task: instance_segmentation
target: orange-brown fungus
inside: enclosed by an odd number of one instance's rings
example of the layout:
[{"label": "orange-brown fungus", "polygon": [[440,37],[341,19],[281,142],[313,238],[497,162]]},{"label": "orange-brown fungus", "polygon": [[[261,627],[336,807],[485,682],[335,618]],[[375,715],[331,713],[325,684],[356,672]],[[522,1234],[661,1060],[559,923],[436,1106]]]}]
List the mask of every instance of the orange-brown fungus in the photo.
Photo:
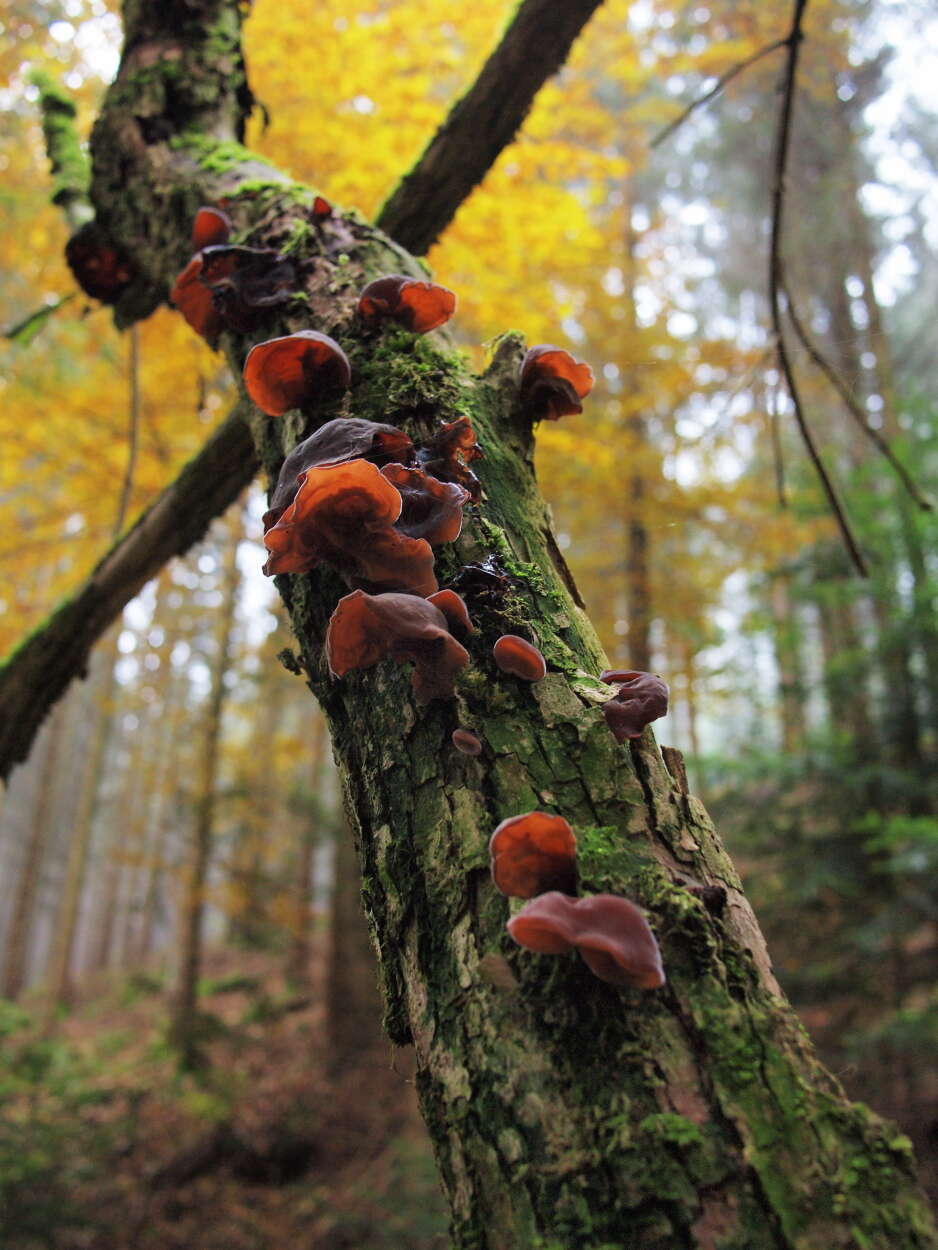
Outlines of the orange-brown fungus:
[{"label": "orange-brown fungus", "polygon": [[441,481],[417,468],[409,469],[398,463],[390,463],[381,472],[401,493],[403,504],[402,513],[396,527],[403,533],[413,538],[424,538],[433,546],[453,541],[458,537],[462,526],[462,507],[469,498],[469,492],[456,483]]},{"label": "orange-brown fungus", "polygon": [[576,887],[576,840],[568,821],[537,810],[502,821],[493,833],[489,846],[491,872],[494,883],[502,893],[513,897],[528,898],[551,891],[574,895]]},{"label": "orange-brown fungus", "polygon": [[201,254],[196,254],[178,277],[170,295],[170,302],[179,311],[190,326],[213,347],[225,325],[214,305],[211,292],[200,280],[203,262]]},{"label": "orange-brown fungus", "polygon": [[312,208],[312,214],[315,219],[323,219],[331,216],[333,209],[330,202],[320,195],[317,195],[314,200]]},{"label": "orange-brown fungus", "polygon": [[578,361],[564,349],[546,344],[533,347],[526,353],[522,363],[520,379],[522,405],[533,419],[556,420],[563,416],[582,413],[581,401],[591,391],[594,381],[592,371],[586,363]]},{"label": "orange-brown fungus", "polygon": [[88,222],[69,239],[65,249],[66,260],[81,289],[89,296],[105,304],[114,304],[134,279],[135,271],[131,263],[116,246],[109,241],[95,222]]},{"label": "orange-brown fungus", "polygon": [[546,675],[546,663],[543,656],[538,649],[521,637],[508,634],[499,638],[493,646],[493,656],[498,667],[503,671],[528,681],[539,681]]},{"label": "orange-brown fungus", "polygon": [[275,524],[297,493],[299,475],[310,468],[340,463],[361,457],[381,466],[389,461],[406,461],[413,454],[413,444],[406,434],[395,427],[358,418],[338,418],[324,424],[308,438],[298,444],[284,460],[269,507],[263,518],[264,530]]},{"label": "orange-brown fungus", "polygon": [[507,924],[509,932],[518,944],[540,953],[558,954],[575,947],[594,975],[610,983],[644,989],[659,988],[665,980],[658,944],[640,909],[626,899],[606,894],[574,900],[559,892],[547,892],[531,900]]},{"label": "orange-brown fungus", "polygon": [[326,638],[326,656],[333,676],[341,677],[353,669],[368,668],[386,657],[415,664],[411,682],[417,701],[423,705],[436,698],[453,697],[456,675],[469,664],[468,652],[450,635],[444,615],[427,600],[412,595],[389,593],[373,595],[357,590],[341,599],[329,622]]},{"label": "orange-brown fungus", "polygon": [[203,265],[198,279],[212,291],[213,303],[229,327],[248,333],[261,317],[290,302],[296,290],[298,281],[293,261],[270,249],[260,249],[237,245],[221,244],[204,248],[201,252]]},{"label": "orange-brown fungus", "polygon": [[194,220],[192,235],[192,246],[194,251],[198,251],[209,246],[222,244],[228,242],[233,226],[230,217],[220,209],[204,205],[198,211]]},{"label": "orange-brown fungus", "polygon": [[468,729],[458,727],[451,735],[452,743],[459,751],[472,757],[478,757],[482,751],[482,744],[478,737]]},{"label": "orange-brown fungus", "polygon": [[456,299],[453,292],[439,285],[394,274],[374,280],[363,289],[359,297],[358,311],[364,319],[371,321],[389,318],[398,322],[414,333],[427,333],[448,321],[455,310]]},{"label": "orange-brown fungus", "polygon": [[268,575],[306,572],[322,561],[334,565],[347,580],[381,588],[401,589],[423,596],[437,590],[431,547],[424,541],[407,538],[392,527],[402,508],[400,495],[374,465],[360,458],[344,463],[313,468],[299,475],[296,495],[277,522],[264,533],[264,542],[270,554],[263,571]]},{"label": "orange-brown fungus", "polygon": [[450,629],[460,636],[473,632],[473,627],[465,604],[462,598],[451,589],[445,589],[428,596],[428,601],[440,610],[448,620]]},{"label": "orange-brown fungus", "polygon": [[618,693],[602,706],[603,714],[613,734],[619,742],[639,737],[646,725],[667,714],[669,701],[669,687],[658,675],[634,670],[604,670],[600,678],[604,683],[620,686]]},{"label": "orange-brown fungus", "polygon": [[305,406],[328,390],[347,387],[351,376],[350,364],[341,347],[330,336],[314,331],[307,330],[256,344],[247,355],[243,370],[244,383],[250,397],[267,415],[280,416],[292,408]]},{"label": "orange-brown fungus", "polygon": [[474,461],[483,457],[483,452],[477,444],[476,436],[469,417],[463,416],[451,422],[442,422],[428,445],[420,449],[418,456],[422,468],[440,480],[456,482],[465,488],[473,501],[478,501],[481,491],[481,485],[477,477],[468,466]]}]

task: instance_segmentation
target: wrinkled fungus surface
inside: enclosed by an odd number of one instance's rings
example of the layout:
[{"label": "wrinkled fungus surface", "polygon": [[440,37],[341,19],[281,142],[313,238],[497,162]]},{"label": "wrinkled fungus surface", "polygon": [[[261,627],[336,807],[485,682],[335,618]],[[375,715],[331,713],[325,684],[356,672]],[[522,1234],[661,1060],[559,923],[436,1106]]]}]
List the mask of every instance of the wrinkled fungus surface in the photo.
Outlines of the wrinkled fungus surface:
[{"label": "wrinkled fungus surface", "polygon": [[529,898],[551,891],[574,895],[576,886],[576,840],[572,829],[564,818],[539,811],[533,811],[503,820],[493,834],[489,844],[491,874],[496,887],[504,894],[514,897]]},{"label": "wrinkled fungus surface", "polygon": [[556,420],[566,415],[582,413],[582,399],[592,391],[594,380],[590,365],[576,360],[568,351],[548,344],[531,347],[523,359],[520,377],[522,405],[533,419]]},{"label": "wrinkled fungus surface", "polygon": [[347,357],[337,342],[327,335],[312,330],[305,330],[256,344],[249,352],[243,368],[243,377],[249,397],[268,415],[281,416],[290,409],[311,403],[325,391],[347,387],[351,376],[351,368]]},{"label": "wrinkled fungus surface", "polygon": [[410,539],[392,528],[401,511],[401,496],[373,464],[359,458],[343,464],[315,467],[301,474],[295,498],[263,536],[269,555],[264,571],[267,575],[306,572],[320,562],[331,563],[352,584],[360,580],[372,587],[402,589],[421,596],[437,591],[431,547],[425,541]]},{"label": "wrinkled fungus surface", "polygon": [[418,703],[425,704],[436,698],[453,697],[456,676],[469,662],[468,652],[448,633],[446,617],[431,602],[413,595],[390,593],[373,595],[357,590],[341,599],[330,620],[326,638],[326,653],[330,671],[339,678],[353,669],[368,668],[385,658],[415,664],[411,682]]},{"label": "wrinkled fungus surface", "polygon": [[224,244],[206,247],[200,253],[203,263],[198,279],[211,290],[214,305],[228,326],[242,332],[251,331],[261,317],[289,302],[298,285],[293,261],[272,250]]},{"label": "wrinkled fungus surface", "polygon": [[518,944],[539,953],[555,954],[576,948],[594,975],[608,983],[652,990],[664,984],[665,978],[658,944],[641,910],[628,900],[617,896],[602,894],[580,899],[572,899],[559,892],[548,892],[535,897],[507,922],[509,933]]},{"label": "wrinkled fungus surface", "polygon": [[439,285],[394,274],[374,280],[363,289],[359,298],[358,311],[365,320],[374,321],[388,318],[396,321],[414,333],[427,333],[448,321],[455,310],[456,299],[452,291]]},{"label": "wrinkled fungus surface", "polygon": [[546,663],[542,654],[537,648],[519,636],[508,634],[499,638],[493,646],[493,656],[498,667],[503,671],[527,681],[539,681],[546,675]]},{"label": "wrinkled fungus surface", "polygon": [[407,468],[396,462],[382,468],[382,473],[400,492],[403,503],[401,516],[397,524],[398,529],[410,537],[426,539],[433,546],[453,541],[458,537],[462,526],[462,509],[470,494],[459,483],[441,481],[418,468]]},{"label": "wrinkled fungus surface", "polygon": [[669,687],[658,675],[632,670],[604,670],[600,677],[603,682],[620,687],[618,693],[602,706],[604,716],[613,734],[619,742],[639,737],[646,725],[667,714],[669,701]]},{"label": "wrinkled fungus surface", "polygon": [[269,507],[263,518],[264,530],[273,526],[296,495],[299,475],[310,468],[340,463],[361,457],[381,466],[389,461],[405,461],[413,454],[413,444],[406,434],[395,427],[358,418],[338,418],[324,424],[308,438],[297,445],[284,460]]},{"label": "wrinkled fungus surface", "polygon": [[422,468],[440,480],[458,483],[466,489],[472,501],[478,501],[481,493],[481,483],[469,466],[472,462],[483,457],[482,449],[478,446],[476,436],[470,420],[466,415],[451,422],[442,422],[430,442],[419,450],[418,457]]}]

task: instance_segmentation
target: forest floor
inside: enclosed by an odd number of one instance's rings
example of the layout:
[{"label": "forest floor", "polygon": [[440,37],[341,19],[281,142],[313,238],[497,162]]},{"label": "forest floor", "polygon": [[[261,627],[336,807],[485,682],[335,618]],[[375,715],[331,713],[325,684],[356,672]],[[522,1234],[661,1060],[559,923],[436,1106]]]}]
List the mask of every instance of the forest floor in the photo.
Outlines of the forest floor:
[{"label": "forest floor", "polygon": [[447,1222],[428,1140],[420,1120],[407,1058],[384,1046],[342,1071],[331,1073],[318,968],[308,993],[287,986],[275,956],[225,952],[208,959],[199,1003],[207,1064],[196,1074],[179,1074],[166,1040],[167,996],[161,979],[145,971],[88,989],[81,1003],[57,1024],[55,1036],[43,1040],[14,1008],[0,1019],[0,1245],[5,1250],[398,1250],[445,1250]]}]

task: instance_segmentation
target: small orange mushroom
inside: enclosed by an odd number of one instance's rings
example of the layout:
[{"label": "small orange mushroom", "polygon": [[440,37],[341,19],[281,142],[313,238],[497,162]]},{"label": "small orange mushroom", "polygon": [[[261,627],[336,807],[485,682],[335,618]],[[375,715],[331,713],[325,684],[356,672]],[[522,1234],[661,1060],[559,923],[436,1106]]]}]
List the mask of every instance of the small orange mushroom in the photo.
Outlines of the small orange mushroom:
[{"label": "small orange mushroom", "polygon": [[209,206],[203,206],[198,211],[193,222],[192,245],[194,251],[198,251],[209,246],[222,244],[227,242],[234,227],[230,217],[220,209]]},{"label": "small orange mushroom", "polygon": [[250,398],[268,415],[281,416],[291,408],[304,406],[318,398],[324,391],[347,387],[351,377],[351,368],[347,357],[337,342],[327,335],[312,330],[306,330],[257,344],[249,352],[243,367],[243,378]]},{"label": "small orange mushroom", "polygon": [[525,680],[533,682],[543,679],[546,673],[546,663],[543,656],[539,650],[520,636],[508,634],[500,637],[493,646],[493,656],[498,667],[503,671]]},{"label": "small orange mushroom", "polygon": [[470,493],[457,483],[441,481],[418,468],[407,468],[398,463],[390,463],[382,469],[382,473],[401,493],[403,503],[402,514],[396,526],[400,531],[413,538],[424,538],[433,546],[454,541],[458,537],[462,526],[462,509]]},{"label": "small orange mushroom", "polygon": [[547,344],[531,347],[522,361],[520,380],[522,405],[533,419],[556,420],[563,416],[582,413],[581,400],[592,391],[594,380],[592,371],[586,363],[578,361],[566,350]]},{"label": "small orange mushroom", "polygon": [[315,219],[322,220],[332,215],[333,208],[330,202],[320,195],[316,195],[312,208],[312,214]]},{"label": "small orange mushroom", "polygon": [[200,280],[203,265],[202,254],[197,253],[177,278],[170,295],[170,302],[179,311],[190,326],[213,347],[224,327],[223,318],[215,307],[211,292]]},{"label": "small orange mushroom", "polygon": [[408,435],[395,427],[358,418],[338,418],[324,424],[309,437],[298,444],[284,460],[269,507],[263,518],[265,530],[275,524],[297,493],[299,475],[311,468],[340,463],[359,458],[381,465],[389,461],[407,461],[413,452],[413,445]]},{"label": "small orange mushroom", "polygon": [[459,751],[472,757],[478,757],[482,751],[482,743],[474,733],[467,729],[460,727],[453,731],[451,738],[453,744]]},{"label": "small orange mushroom", "polygon": [[368,668],[386,657],[415,664],[411,682],[418,703],[425,704],[436,698],[453,697],[456,675],[469,664],[469,655],[448,631],[446,618],[432,603],[413,595],[390,593],[371,595],[357,589],[339,601],[327,628],[326,653],[330,671],[339,678],[353,669]]},{"label": "small orange mushroom", "polygon": [[618,694],[601,706],[604,716],[617,741],[621,742],[639,737],[646,726],[653,721],[667,715],[669,702],[669,687],[658,675],[634,670],[604,670],[599,679],[605,683],[619,686]]},{"label": "small orange mushroom", "polygon": [[492,834],[489,845],[491,872],[494,883],[502,893],[513,897],[528,898],[551,891],[572,895],[576,887],[576,840],[572,829],[564,818],[539,811],[533,811],[503,820]]},{"label": "small orange mushroom", "polygon": [[508,932],[518,944],[540,953],[558,954],[575,947],[594,975],[607,982],[643,989],[657,988],[664,984],[665,978],[658,944],[641,910],[628,900],[617,896],[602,894],[580,899],[572,899],[559,892],[548,892],[535,897],[507,922]]},{"label": "small orange mushroom", "polygon": [[372,281],[361,291],[358,307],[359,314],[368,322],[387,318],[396,320],[412,332],[420,334],[427,333],[448,321],[455,311],[456,297],[451,290],[434,283],[413,279],[396,273]]}]

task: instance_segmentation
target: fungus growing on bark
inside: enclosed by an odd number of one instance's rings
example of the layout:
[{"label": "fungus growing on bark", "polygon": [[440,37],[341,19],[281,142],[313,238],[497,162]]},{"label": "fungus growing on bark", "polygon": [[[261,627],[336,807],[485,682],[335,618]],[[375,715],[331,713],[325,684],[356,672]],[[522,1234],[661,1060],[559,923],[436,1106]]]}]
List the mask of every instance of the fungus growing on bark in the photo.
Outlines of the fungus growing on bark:
[{"label": "fungus growing on bark", "polygon": [[243,377],[249,397],[268,415],[281,416],[291,408],[303,406],[320,397],[324,391],[348,387],[351,375],[350,363],[343,350],[331,337],[315,331],[305,330],[257,344],[249,351],[243,367]]},{"label": "fungus growing on bark", "polygon": [[294,499],[264,535],[264,543],[270,554],[263,571],[268,575],[306,572],[322,561],[332,564],[350,583],[363,582],[371,587],[401,589],[423,596],[437,590],[432,551],[427,542],[406,537],[393,528],[401,509],[401,496],[374,465],[360,458],[343,463],[316,467],[300,474]]},{"label": "fungus growing on bark", "polygon": [[568,822],[561,817],[538,811],[533,811],[503,820],[492,834],[489,845],[491,873],[495,885],[502,893],[512,897],[529,898],[548,892],[558,891],[565,895],[576,894],[576,839]]},{"label": "fungus growing on bark", "polygon": [[381,466],[390,461],[407,461],[413,452],[413,444],[406,434],[395,427],[358,418],[338,418],[326,423],[295,447],[283,462],[269,507],[262,520],[265,530],[275,524],[297,493],[299,475],[310,468],[340,463],[361,458]]},{"label": "fungus growing on bark", "polygon": [[333,209],[330,202],[320,195],[316,195],[312,208],[312,214],[315,219],[320,220],[331,216]]},{"label": "fungus growing on bark", "polygon": [[211,292],[200,280],[203,265],[202,254],[197,253],[177,278],[170,295],[170,302],[179,311],[190,326],[214,348],[225,321],[214,305]]},{"label": "fungus growing on bark", "polygon": [[361,291],[358,307],[359,314],[367,321],[375,321],[387,318],[395,320],[414,333],[427,333],[448,321],[454,312],[456,300],[453,292],[441,285],[393,274],[372,281]]},{"label": "fungus growing on bark", "polygon": [[198,211],[194,220],[192,235],[192,247],[195,252],[207,247],[226,243],[230,236],[233,224],[229,216],[221,210],[210,206],[203,206]]},{"label": "fungus growing on bark", "polygon": [[353,669],[368,668],[386,657],[415,664],[411,682],[418,703],[425,704],[436,698],[453,697],[456,675],[469,664],[468,652],[448,633],[446,616],[428,600],[409,594],[386,593],[373,595],[357,589],[340,600],[329,622],[326,638],[326,653],[330,671],[339,678]]},{"label": "fungus growing on bark", "polygon": [[107,305],[113,305],[135,277],[135,269],[130,261],[103,233],[97,223],[92,221],[85,224],[68,241],[65,248],[66,260],[78,284],[87,295]]},{"label": "fungus growing on bark", "polygon": [[533,682],[541,680],[546,675],[546,663],[540,651],[524,639],[516,635],[507,634],[500,637],[493,646],[493,656],[498,667],[503,671],[525,680]]},{"label": "fungus growing on bark", "polygon": [[448,621],[451,631],[461,637],[474,631],[465,603],[459,595],[450,589],[444,589],[427,596],[428,601],[440,610]]},{"label": "fungus growing on bark", "polygon": [[482,449],[478,446],[475,433],[469,418],[464,415],[451,422],[442,422],[430,443],[418,451],[418,458],[422,468],[440,480],[455,482],[465,487],[473,501],[477,501],[481,492],[481,484],[469,465],[475,460],[483,457]]},{"label": "fungus growing on bark", "polygon": [[519,945],[543,954],[559,954],[575,947],[594,975],[607,982],[643,989],[659,988],[665,980],[658,944],[641,910],[625,898],[604,894],[574,900],[559,892],[548,892],[535,897],[507,922],[509,933]]},{"label": "fungus growing on bark", "polygon": [[478,737],[468,729],[458,728],[452,732],[451,739],[453,744],[459,751],[472,757],[478,757],[482,751],[482,744]]},{"label": "fungus growing on bark", "polygon": [[582,413],[581,401],[592,390],[594,380],[592,371],[586,363],[578,361],[568,352],[552,345],[545,344],[532,347],[526,354],[522,363],[520,378],[522,406],[533,419],[556,420],[563,416]]},{"label": "fungus growing on bark", "polygon": [[639,737],[647,724],[667,714],[669,699],[669,687],[658,675],[634,670],[604,670],[599,679],[608,684],[619,686],[618,694],[601,706],[604,716],[618,743]]},{"label": "fungus growing on bark", "polygon": [[398,530],[414,538],[424,538],[433,546],[454,541],[462,529],[462,507],[469,498],[469,492],[457,483],[441,481],[418,468],[409,469],[398,463],[392,463],[382,469],[382,473],[401,493],[403,503],[401,516],[397,524]]},{"label": "fungus growing on bark", "polygon": [[212,291],[213,303],[229,326],[243,332],[251,331],[260,316],[289,302],[297,286],[296,272],[292,261],[273,250],[223,244],[206,247],[200,253],[203,263],[198,279]]}]

